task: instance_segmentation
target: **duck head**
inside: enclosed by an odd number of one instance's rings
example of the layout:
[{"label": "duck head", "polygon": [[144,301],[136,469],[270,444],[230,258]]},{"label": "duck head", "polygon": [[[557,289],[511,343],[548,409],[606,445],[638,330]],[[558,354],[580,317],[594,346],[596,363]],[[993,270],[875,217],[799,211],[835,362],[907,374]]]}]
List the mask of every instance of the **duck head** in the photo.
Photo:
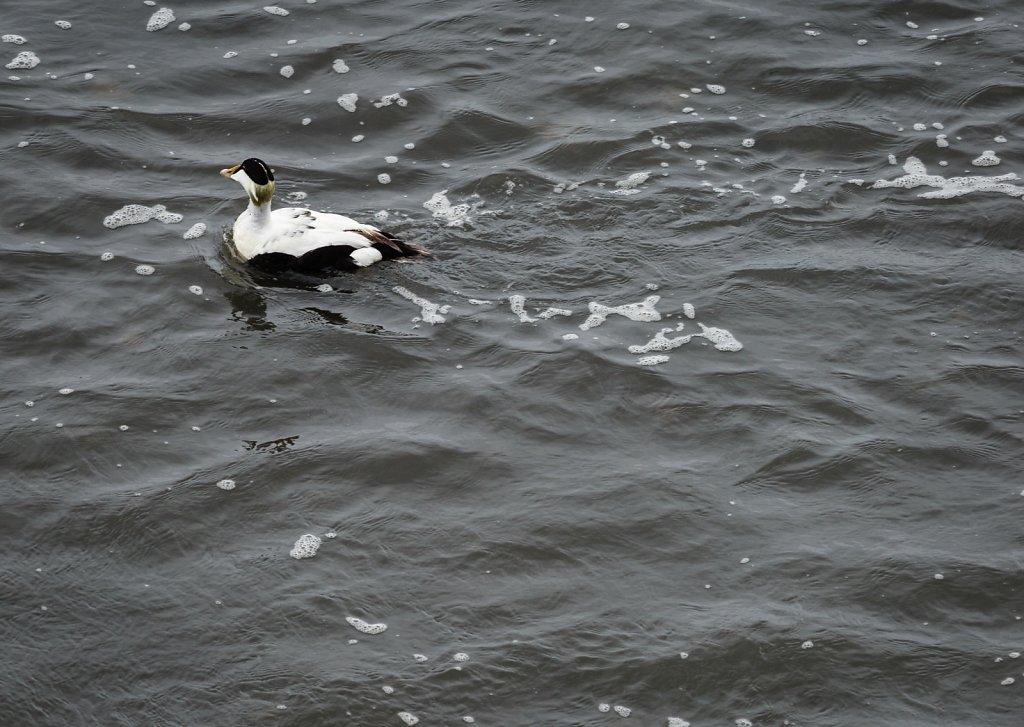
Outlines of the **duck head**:
[{"label": "duck head", "polygon": [[261,160],[256,158],[250,158],[237,165],[220,171],[220,175],[234,180],[241,184],[246,191],[252,203],[258,207],[270,203],[275,188],[274,175],[269,166]]}]

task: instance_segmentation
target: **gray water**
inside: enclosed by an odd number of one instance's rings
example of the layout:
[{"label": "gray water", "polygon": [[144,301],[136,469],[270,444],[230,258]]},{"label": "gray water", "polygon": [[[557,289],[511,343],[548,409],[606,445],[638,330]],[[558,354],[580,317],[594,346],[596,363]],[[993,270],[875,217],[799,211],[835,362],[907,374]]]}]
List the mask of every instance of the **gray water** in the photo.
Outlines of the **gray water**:
[{"label": "gray water", "polygon": [[[288,1],[281,16],[250,2],[171,2],[175,21],[147,32],[158,5],[5,1],[0,8],[3,62],[30,50],[40,62],[0,75],[0,342],[0,546],[0,725],[455,725],[985,725],[1021,725],[1024,652],[1021,220],[1024,120],[1020,6],[1004,3],[508,3]],[[216,173],[255,155],[276,168],[279,202],[354,215],[430,249],[431,260],[387,263],[328,280],[265,280],[231,256],[227,230],[244,205],[242,190]],[[164,219],[120,226],[105,219],[132,204]],[[321,539],[311,558],[290,555],[305,534]],[[354,112],[337,99],[356,93]]]}]

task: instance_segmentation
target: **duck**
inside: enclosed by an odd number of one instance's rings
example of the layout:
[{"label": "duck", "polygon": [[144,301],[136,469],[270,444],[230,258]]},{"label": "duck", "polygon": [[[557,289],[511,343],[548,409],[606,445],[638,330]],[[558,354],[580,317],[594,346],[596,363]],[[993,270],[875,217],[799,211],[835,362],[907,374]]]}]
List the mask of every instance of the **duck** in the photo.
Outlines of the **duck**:
[{"label": "duck", "polygon": [[272,209],[275,180],[273,170],[259,158],[249,158],[240,163],[219,172],[224,177],[236,181],[246,190],[249,205],[234,222],[232,232],[235,249],[242,260],[264,270],[274,272],[290,271],[312,274],[357,270],[387,259],[429,256],[427,251],[368,224],[362,223],[344,215],[291,207]]}]

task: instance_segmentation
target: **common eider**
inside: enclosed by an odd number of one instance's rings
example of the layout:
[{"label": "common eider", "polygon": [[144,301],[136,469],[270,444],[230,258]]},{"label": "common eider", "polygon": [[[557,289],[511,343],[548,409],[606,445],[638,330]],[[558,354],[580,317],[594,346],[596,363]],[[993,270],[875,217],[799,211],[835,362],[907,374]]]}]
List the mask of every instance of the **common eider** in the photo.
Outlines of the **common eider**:
[{"label": "common eider", "polygon": [[249,203],[233,224],[233,240],[235,248],[242,259],[265,270],[279,271],[284,270],[315,274],[337,270],[352,270],[368,266],[383,259],[428,255],[422,248],[400,240],[372,225],[364,224],[346,216],[300,208],[270,209],[275,185],[273,171],[260,159],[250,158],[237,165],[220,171],[221,176],[237,181],[247,192]]}]

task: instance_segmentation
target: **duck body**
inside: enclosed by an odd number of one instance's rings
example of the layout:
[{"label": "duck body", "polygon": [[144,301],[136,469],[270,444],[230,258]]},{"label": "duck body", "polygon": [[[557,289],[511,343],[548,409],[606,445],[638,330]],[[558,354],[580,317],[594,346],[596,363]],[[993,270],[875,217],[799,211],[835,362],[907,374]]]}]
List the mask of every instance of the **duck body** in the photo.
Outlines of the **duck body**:
[{"label": "duck body", "polygon": [[427,255],[426,251],[377,228],[340,214],[319,212],[303,208],[272,209],[272,198],[275,186],[273,174],[269,167],[259,159],[250,158],[238,165],[221,171],[221,175],[239,182],[248,194],[249,204],[236,220],[232,231],[235,248],[242,259],[262,269],[270,271],[294,271],[309,274],[363,268],[385,259]]}]

